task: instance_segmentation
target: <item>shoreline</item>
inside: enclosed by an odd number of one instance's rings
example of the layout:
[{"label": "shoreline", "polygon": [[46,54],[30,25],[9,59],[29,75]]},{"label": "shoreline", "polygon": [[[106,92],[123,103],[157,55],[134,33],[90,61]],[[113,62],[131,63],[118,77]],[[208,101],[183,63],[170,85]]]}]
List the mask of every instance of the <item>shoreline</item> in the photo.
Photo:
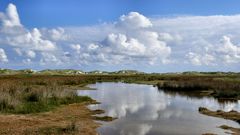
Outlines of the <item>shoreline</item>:
[{"label": "shoreline", "polygon": [[221,111],[223,110],[212,111],[204,107],[199,107],[199,113],[210,116],[221,118],[231,120],[236,122],[240,124],[240,112],[238,112],[234,110],[227,112]]},{"label": "shoreline", "polygon": [[[234,111],[234,110],[227,112],[221,111],[223,110],[212,111],[208,109],[203,107],[199,107],[199,113],[201,113],[201,114],[209,116],[214,117],[230,120],[237,122],[239,125],[240,123],[240,112]],[[234,132],[229,134],[238,135],[240,134],[240,128],[236,128],[225,125],[221,125],[220,127],[219,125],[219,128],[229,131]]]}]

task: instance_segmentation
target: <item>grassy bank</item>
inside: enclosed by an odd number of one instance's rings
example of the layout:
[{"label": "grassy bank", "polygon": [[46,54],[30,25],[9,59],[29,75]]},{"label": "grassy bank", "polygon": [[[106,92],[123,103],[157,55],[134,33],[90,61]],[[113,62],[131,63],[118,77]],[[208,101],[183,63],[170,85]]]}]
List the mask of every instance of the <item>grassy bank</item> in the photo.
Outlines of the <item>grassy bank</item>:
[{"label": "grassy bank", "polygon": [[67,89],[62,86],[57,85],[56,82],[49,81],[48,83],[44,83],[48,81],[44,79],[41,81],[37,78],[34,82],[34,78],[28,81],[29,78],[25,78],[23,77],[21,81],[20,78],[13,78],[1,79],[0,84],[0,112],[3,113],[12,113],[23,114],[34,113],[45,112],[53,109],[61,105],[65,105],[74,103],[78,103],[86,101],[91,101],[91,98],[83,96],[78,96],[76,92],[77,91]]}]

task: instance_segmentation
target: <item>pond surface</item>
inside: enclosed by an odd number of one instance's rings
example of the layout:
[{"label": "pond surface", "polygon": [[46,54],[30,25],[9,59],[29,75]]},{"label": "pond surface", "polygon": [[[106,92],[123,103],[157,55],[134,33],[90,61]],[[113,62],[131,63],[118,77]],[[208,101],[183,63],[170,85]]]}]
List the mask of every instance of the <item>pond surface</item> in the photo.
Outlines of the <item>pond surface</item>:
[{"label": "pond surface", "polygon": [[215,110],[219,109],[227,111],[234,110],[240,111],[240,101],[236,102],[221,103],[213,98],[209,98],[203,97],[201,98],[193,96],[188,96],[181,94],[170,92],[165,92],[149,85],[119,83],[97,83],[88,86],[98,90],[80,90],[78,95],[87,95],[100,102],[102,104],[88,106],[91,109],[102,109],[106,111],[104,115],[106,115],[119,118],[111,122],[103,122],[103,125],[96,130],[102,135],[199,135],[206,133],[225,134],[223,129],[218,128],[222,124],[238,128],[239,124],[235,122],[218,118],[202,115],[197,111],[200,106]]}]

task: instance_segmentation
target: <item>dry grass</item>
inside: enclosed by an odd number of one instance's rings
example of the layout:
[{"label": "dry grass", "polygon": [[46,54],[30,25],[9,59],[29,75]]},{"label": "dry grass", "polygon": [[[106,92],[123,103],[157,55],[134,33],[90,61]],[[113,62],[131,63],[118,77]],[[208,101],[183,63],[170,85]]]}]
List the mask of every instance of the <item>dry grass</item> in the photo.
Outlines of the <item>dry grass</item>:
[{"label": "dry grass", "polygon": [[0,115],[0,134],[6,134],[23,135],[21,134],[30,135],[43,135],[49,134],[53,135],[62,134],[72,134],[91,135],[95,135],[97,134],[95,130],[99,125],[93,121],[92,117],[95,113],[86,108],[86,103],[82,103],[78,104],[72,104],[67,106],[63,106],[56,109],[52,111],[33,115],[27,114],[29,115]]}]

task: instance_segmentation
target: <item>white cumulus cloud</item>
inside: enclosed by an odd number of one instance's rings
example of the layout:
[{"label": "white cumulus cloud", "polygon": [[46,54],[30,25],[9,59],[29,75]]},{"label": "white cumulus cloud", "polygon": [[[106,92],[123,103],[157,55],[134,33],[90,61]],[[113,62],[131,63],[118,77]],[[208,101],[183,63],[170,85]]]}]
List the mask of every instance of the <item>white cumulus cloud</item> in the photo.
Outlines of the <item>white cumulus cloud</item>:
[{"label": "white cumulus cloud", "polygon": [[[23,61],[26,63],[33,63],[37,66],[47,64],[54,67],[57,62],[57,66],[82,68],[86,66],[94,68],[110,66],[114,68],[123,67],[143,67],[141,66],[155,67],[155,69],[176,70],[189,70],[196,67],[203,67],[227,70],[232,69],[238,70],[240,62],[240,42],[239,38],[240,32],[240,15],[224,15],[202,16],[187,16],[165,17],[157,17],[153,18],[145,16],[137,12],[133,12],[120,16],[116,22],[111,22],[90,26],[79,26],[48,28],[35,28],[31,29],[27,28],[22,24],[17,11],[17,7],[13,4],[9,4],[5,11],[0,13],[0,32],[1,62],[7,62],[12,65],[16,64],[21,65]],[[224,69],[218,65],[225,65]],[[6,54],[12,54],[8,58]]]},{"label": "white cumulus cloud", "polygon": [[0,62],[8,62],[8,60],[7,56],[5,52],[1,47],[0,50]]},{"label": "white cumulus cloud", "polygon": [[224,61],[227,63],[239,63],[240,61],[240,46],[234,45],[231,40],[228,36],[223,36],[223,38],[221,44],[217,50],[217,51],[220,55],[218,56],[222,56]]},{"label": "white cumulus cloud", "polygon": [[131,29],[140,28],[144,28],[151,27],[152,25],[151,21],[146,17],[142,15],[137,12],[131,12],[127,15],[123,15],[120,17],[120,21],[117,23],[121,26],[125,28]]},{"label": "white cumulus cloud", "polygon": [[17,9],[15,5],[10,3],[7,8],[6,10],[6,14],[4,14],[0,15],[0,20],[2,15],[2,19],[3,25],[4,27],[8,27],[21,26],[21,24],[17,10]]}]

